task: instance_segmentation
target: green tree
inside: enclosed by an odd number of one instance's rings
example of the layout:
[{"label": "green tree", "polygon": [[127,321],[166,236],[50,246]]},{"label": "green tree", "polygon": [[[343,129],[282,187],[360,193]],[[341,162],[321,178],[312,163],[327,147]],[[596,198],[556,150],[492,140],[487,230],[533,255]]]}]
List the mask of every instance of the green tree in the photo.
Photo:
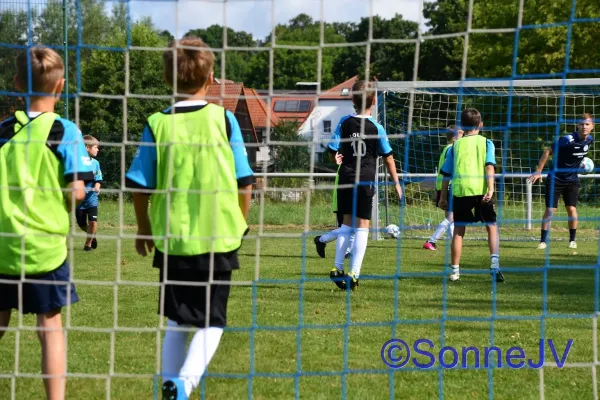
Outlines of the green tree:
[{"label": "green tree", "polygon": [[[250,77],[250,62],[256,52],[249,50],[225,50],[225,78],[237,82],[247,82]],[[196,29],[188,31],[184,36],[195,36],[200,38],[210,47],[214,49],[223,49],[225,45],[224,36],[224,28],[219,25],[212,25],[205,29]],[[257,47],[257,43],[251,34],[243,31],[235,31],[231,28],[227,28],[227,47],[233,47],[252,48]],[[222,51],[215,51],[215,75],[219,80],[222,76]]]},{"label": "green tree", "polygon": [[[294,171],[300,170],[307,171],[310,163],[310,143],[306,142],[306,145],[291,145],[287,144],[274,146],[274,169],[279,172]],[[284,121],[274,128],[274,132],[271,140],[285,142],[305,142],[298,134],[298,130],[299,126],[296,122]]]},{"label": "green tree", "polygon": [[[370,56],[368,61],[370,69],[370,77],[375,77],[380,80],[412,80],[415,45],[408,44],[372,43],[370,51]],[[366,52],[366,47],[353,45],[345,48],[333,63],[334,81],[340,82],[358,74],[361,78],[365,76],[367,63]],[[417,23],[405,20],[401,15],[397,14],[389,20],[377,16],[373,16],[372,33],[374,39],[415,39],[417,32]],[[347,39],[348,43],[365,42],[369,39],[370,22],[369,18],[362,18],[356,27],[348,34]]]},{"label": "green tree", "polygon": [[[124,95],[126,74],[129,74],[129,92],[135,95],[167,95],[171,93],[163,81],[162,56],[160,52],[144,51],[130,51],[129,56],[129,70],[125,65],[125,54],[121,52],[107,52],[97,51],[92,53],[82,66],[82,88],[84,92],[106,95]],[[80,103],[80,126],[84,134],[91,134],[103,142],[122,143],[126,133],[128,141],[139,141],[147,116],[166,108],[171,103],[165,100],[134,98],[127,98],[125,113],[123,100],[117,100],[106,98],[83,98]],[[126,164],[122,165],[120,147],[104,146],[98,156],[103,169],[105,181],[112,187],[120,186],[122,169],[130,165],[136,146],[125,147]],[[167,45],[166,38],[156,30],[148,18],[131,25],[131,41],[133,46],[154,47],[163,47]],[[104,46],[116,46],[124,40],[127,34],[124,29],[115,29],[112,36],[106,39]],[[128,123],[124,131],[124,117]]]}]

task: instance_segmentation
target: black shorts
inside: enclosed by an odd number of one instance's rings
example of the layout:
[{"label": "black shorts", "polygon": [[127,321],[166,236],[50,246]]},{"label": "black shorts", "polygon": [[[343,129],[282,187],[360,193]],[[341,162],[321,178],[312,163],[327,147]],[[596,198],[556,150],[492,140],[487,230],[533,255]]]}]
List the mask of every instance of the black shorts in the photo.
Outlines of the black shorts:
[{"label": "black shorts", "polygon": [[[230,291],[231,271],[224,272],[214,271],[213,280],[225,281],[225,284],[214,283],[210,285],[202,285],[190,286],[185,283],[208,283],[210,272],[195,270],[173,270],[169,268],[166,278],[170,281],[178,281],[160,287],[159,292],[158,314],[167,318],[181,325],[191,325],[199,328],[210,327],[225,327],[227,320],[227,307]],[[160,268],[160,283],[164,282],[166,268]],[[164,313],[161,314],[161,302],[164,298]],[[209,292],[209,297],[207,300],[207,288]]]},{"label": "black shorts", "polygon": [[348,188],[337,188],[338,214],[346,215],[345,214],[356,216],[361,219],[370,220],[372,212],[374,192],[374,186],[360,185],[355,188],[350,187]]},{"label": "black shorts", "polygon": [[494,205],[492,201],[487,202],[483,202],[483,195],[473,196],[458,197],[454,196],[452,202],[453,202],[452,207],[454,222],[463,223],[475,223],[479,222],[490,223],[496,223],[496,218],[497,218]]},{"label": "black shorts", "polygon": [[45,283],[22,283],[22,308],[19,307],[19,293],[20,277],[0,275],[0,280],[9,280],[15,282],[0,282],[0,311],[5,311],[13,309],[19,310],[24,314],[43,314],[79,301],[79,298],[73,283],[69,284],[70,271],[69,264],[65,261],[60,267],[48,273],[34,276],[26,276],[26,279],[36,280]]},{"label": "black shorts", "polygon": [[579,182],[563,182],[558,180],[554,180],[553,194],[551,197],[551,180],[547,180],[545,187],[545,203],[547,208],[557,208],[559,199],[562,196],[565,206],[572,206],[576,208],[579,194]]},{"label": "black shorts", "polygon": [[343,223],[343,213],[336,211],[337,226],[339,229]]},{"label": "black shorts", "polygon": [[85,230],[89,222],[97,222],[98,214],[98,207],[93,207],[85,209],[76,209],[76,217],[77,223],[79,227]]}]

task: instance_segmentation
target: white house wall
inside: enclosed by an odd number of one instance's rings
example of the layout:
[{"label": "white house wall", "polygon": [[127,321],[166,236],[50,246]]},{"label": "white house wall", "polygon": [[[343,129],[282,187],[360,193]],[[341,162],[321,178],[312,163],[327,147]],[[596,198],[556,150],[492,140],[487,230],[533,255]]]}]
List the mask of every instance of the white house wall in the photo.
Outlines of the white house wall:
[{"label": "white house wall", "polygon": [[[355,112],[352,103],[350,99],[342,100],[320,100],[317,106],[313,109],[311,113],[299,130],[299,135],[306,140],[313,140],[313,134],[321,141],[320,145],[316,147],[316,152],[322,152],[326,150],[327,143],[340,121],[342,117],[351,114]],[[331,133],[323,133],[323,121],[327,120],[331,121]]]}]

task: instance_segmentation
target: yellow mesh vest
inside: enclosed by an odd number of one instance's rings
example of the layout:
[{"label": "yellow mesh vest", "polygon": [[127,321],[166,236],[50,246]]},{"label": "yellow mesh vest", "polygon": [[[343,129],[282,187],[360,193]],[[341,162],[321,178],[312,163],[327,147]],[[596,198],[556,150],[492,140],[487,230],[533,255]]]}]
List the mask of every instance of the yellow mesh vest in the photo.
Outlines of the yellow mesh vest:
[{"label": "yellow mesh vest", "polygon": [[157,193],[152,194],[150,214],[153,235],[165,237],[155,239],[155,246],[162,252],[171,255],[199,255],[214,252],[221,253],[236,250],[241,246],[242,239],[247,226],[238,202],[238,191],[233,152],[227,136],[224,107],[209,104],[198,111],[170,114],[160,112],[153,115],[147,120],[153,133],[157,147]]}]

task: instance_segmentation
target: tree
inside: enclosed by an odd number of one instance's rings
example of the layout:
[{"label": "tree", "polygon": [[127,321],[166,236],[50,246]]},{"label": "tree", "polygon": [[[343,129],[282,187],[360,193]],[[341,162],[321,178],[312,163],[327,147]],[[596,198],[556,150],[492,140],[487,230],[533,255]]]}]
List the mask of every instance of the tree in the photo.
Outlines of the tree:
[{"label": "tree", "polygon": [[[163,79],[162,56],[160,52],[142,51],[131,51],[129,55],[129,71],[125,67],[125,55],[121,52],[107,52],[97,51],[92,53],[82,66],[82,90],[86,92],[109,95],[125,95],[125,74],[129,73],[129,92],[138,95],[166,95],[171,94]],[[80,103],[80,125],[84,134],[91,134],[103,142],[122,143],[124,139],[123,118],[123,101],[104,98],[83,98]],[[127,129],[126,133],[128,141],[140,141],[143,128],[147,117],[154,113],[166,108],[171,103],[165,100],[128,98],[126,111]],[[105,146],[99,154],[99,160],[103,168],[105,181],[113,187],[120,185],[122,169],[129,165],[135,151],[135,146],[125,147],[126,163],[122,165],[120,147]],[[131,26],[131,41],[133,46],[154,47],[165,47],[167,43],[165,37],[156,30],[149,19],[144,19]],[[110,47],[122,42],[127,36],[126,30],[117,28],[103,45]]]},{"label": "tree", "polygon": [[[250,74],[250,63],[255,53],[249,50],[225,50],[225,78],[237,82],[248,82]],[[210,47],[214,49],[223,49],[225,45],[224,36],[224,28],[219,25],[213,25],[205,29],[196,29],[188,31],[184,36],[195,36],[200,38]],[[257,43],[251,34],[243,31],[235,31],[231,28],[227,28],[227,47],[235,47],[252,48],[257,47]],[[215,55],[215,75],[219,80],[222,76],[222,52],[218,51],[214,53]]]},{"label": "tree", "polygon": [[[275,171],[282,172],[298,170],[307,171],[310,163],[310,143],[306,142],[306,145],[291,145],[287,144],[274,146],[274,167]],[[272,140],[284,142],[305,142],[298,134],[298,123],[289,121],[284,121],[277,125],[274,129]]]},{"label": "tree", "polygon": [[[373,43],[371,47],[368,63],[371,80],[374,76],[379,80],[412,80],[415,45],[409,44]],[[336,59],[333,68],[335,81],[340,82],[358,74],[362,78],[366,73],[367,59],[365,46],[351,46],[345,48]],[[415,39],[417,31],[417,23],[405,20],[401,15],[397,14],[389,20],[384,19],[379,16],[373,16],[372,33],[374,39]],[[370,22],[369,18],[362,18],[357,27],[348,34],[347,39],[348,43],[365,42],[369,39]]]}]

